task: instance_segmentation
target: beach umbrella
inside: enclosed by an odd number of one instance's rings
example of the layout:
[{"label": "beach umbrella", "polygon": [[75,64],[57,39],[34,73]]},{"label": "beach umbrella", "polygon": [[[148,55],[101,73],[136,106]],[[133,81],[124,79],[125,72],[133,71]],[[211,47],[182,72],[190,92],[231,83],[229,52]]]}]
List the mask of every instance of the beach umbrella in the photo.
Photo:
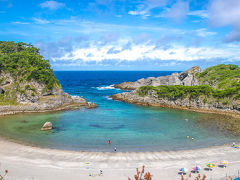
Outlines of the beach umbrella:
[{"label": "beach umbrella", "polygon": [[200,171],[201,167],[199,166],[194,166],[192,170],[195,171]]},{"label": "beach umbrella", "polygon": [[205,165],[210,168],[214,168],[215,166],[216,165],[212,163],[209,163]]},{"label": "beach umbrella", "polygon": [[183,173],[185,173],[189,170],[186,168],[180,168],[179,171]]},{"label": "beach umbrella", "polygon": [[224,160],[220,162],[220,165],[227,166],[228,164],[228,162]]}]

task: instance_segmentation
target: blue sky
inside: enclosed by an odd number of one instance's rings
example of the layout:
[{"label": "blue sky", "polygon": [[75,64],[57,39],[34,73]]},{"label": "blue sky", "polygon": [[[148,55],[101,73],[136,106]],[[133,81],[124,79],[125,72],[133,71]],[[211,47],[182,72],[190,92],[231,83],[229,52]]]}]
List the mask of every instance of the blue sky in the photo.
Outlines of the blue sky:
[{"label": "blue sky", "polygon": [[240,65],[240,0],[122,0],[58,0],[54,1],[36,0],[31,1],[27,0],[0,0],[0,40],[32,43],[39,48],[42,55],[49,60],[54,70],[183,70],[195,65],[199,65],[203,68],[222,63],[228,64],[231,63]]}]

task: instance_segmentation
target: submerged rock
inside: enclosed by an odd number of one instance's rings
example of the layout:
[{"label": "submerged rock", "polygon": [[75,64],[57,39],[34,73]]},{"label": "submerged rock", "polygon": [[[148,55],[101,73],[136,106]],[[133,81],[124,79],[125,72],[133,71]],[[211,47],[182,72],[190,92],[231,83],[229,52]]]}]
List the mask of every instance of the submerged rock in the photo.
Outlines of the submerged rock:
[{"label": "submerged rock", "polygon": [[50,122],[46,122],[42,127],[41,129],[42,131],[51,130],[52,128],[52,123]]}]

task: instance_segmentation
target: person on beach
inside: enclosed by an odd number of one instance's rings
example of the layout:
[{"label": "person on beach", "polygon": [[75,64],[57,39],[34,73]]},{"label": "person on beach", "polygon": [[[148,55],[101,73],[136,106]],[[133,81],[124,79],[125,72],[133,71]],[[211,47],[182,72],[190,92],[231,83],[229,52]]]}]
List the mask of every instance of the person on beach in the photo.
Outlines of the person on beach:
[{"label": "person on beach", "polygon": [[98,175],[102,176],[103,174],[103,172],[100,168],[100,174]]},{"label": "person on beach", "polygon": [[116,146],[114,149],[115,153],[117,150]]}]

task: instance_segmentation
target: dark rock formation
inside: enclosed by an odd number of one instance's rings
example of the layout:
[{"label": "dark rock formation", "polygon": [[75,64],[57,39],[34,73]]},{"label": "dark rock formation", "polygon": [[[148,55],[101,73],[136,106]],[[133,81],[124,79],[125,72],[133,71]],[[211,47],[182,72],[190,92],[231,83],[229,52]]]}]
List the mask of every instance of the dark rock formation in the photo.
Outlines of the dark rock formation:
[{"label": "dark rock formation", "polygon": [[0,94],[4,94],[5,91],[1,88],[0,89]]}]

